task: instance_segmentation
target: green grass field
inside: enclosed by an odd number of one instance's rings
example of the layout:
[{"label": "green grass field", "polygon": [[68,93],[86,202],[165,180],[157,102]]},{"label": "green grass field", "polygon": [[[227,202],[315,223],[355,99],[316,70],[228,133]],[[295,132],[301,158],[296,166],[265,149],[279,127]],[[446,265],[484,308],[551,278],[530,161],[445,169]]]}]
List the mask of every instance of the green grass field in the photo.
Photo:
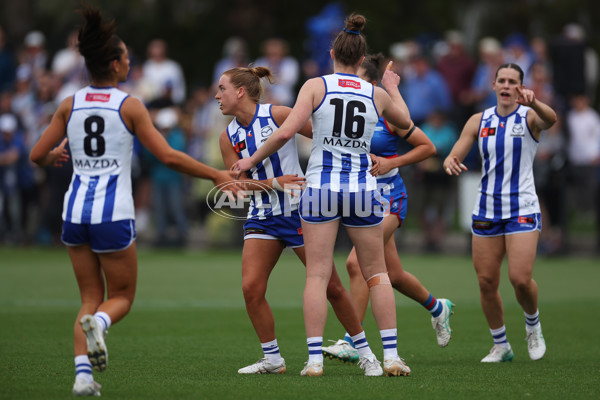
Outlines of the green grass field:
[{"label": "green grass field", "polygon": [[[413,371],[411,377],[389,378],[366,378],[358,367],[325,360],[325,376],[313,379],[298,376],[307,357],[301,302],[305,271],[292,254],[286,252],[272,276],[268,297],[274,311],[279,344],[288,367],[287,375],[238,376],[237,369],[262,357],[260,346],[245,311],[240,284],[240,252],[156,252],[142,249],[139,253],[139,280],[136,301],[130,314],[122,321],[111,328],[107,341],[110,356],[108,369],[94,378],[103,385],[102,397],[112,399],[493,399],[567,399],[600,398],[600,359],[598,305],[600,298],[600,266],[597,259],[538,259],[534,275],[540,287],[540,315],[548,347],[545,359],[535,362],[529,360],[526,347],[523,315],[515,300],[504,268],[502,286],[508,335],[516,356],[513,363],[482,365],[479,361],[493,345],[480,308],[476,281],[469,257],[408,255],[403,258],[405,268],[419,277],[435,296],[451,298],[457,305],[451,322],[454,332],[450,346],[438,349],[428,313],[417,304],[397,294],[399,352]],[[78,293],[66,251],[62,249],[0,249],[0,399],[70,399],[74,373],[72,346],[72,327],[79,305]],[[376,355],[381,359],[382,345],[371,313],[365,321],[365,332]],[[342,337],[343,329],[330,311],[324,340]],[[343,267],[345,254],[339,254],[335,261]],[[346,283],[347,273],[339,271]]]}]

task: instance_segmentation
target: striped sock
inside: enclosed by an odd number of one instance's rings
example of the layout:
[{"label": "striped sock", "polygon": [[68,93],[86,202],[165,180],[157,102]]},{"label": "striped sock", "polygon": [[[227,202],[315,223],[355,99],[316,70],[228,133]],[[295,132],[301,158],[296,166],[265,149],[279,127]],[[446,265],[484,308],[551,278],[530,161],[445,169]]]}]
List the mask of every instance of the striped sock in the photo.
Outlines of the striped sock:
[{"label": "striped sock", "polygon": [[525,312],[524,313],[524,314],[526,318],[526,331],[529,332],[533,330],[540,324],[539,317],[539,310],[540,309],[536,310],[535,314],[530,315]]},{"label": "striped sock", "polygon": [[425,302],[421,303],[430,313],[433,317],[438,317],[441,313],[443,309],[443,307],[441,303],[434,297],[433,297],[430,293],[428,298]]},{"label": "striped sock", "polygon": [[507,340],[506,329],[504,324],[503,326],[497,329],[490,329],[490,331],[492,335],[494,344],[497,345],[510,348],[510,345]]},{"label": "striped sock", "polygon": [[363,357],[373,353],[372,352],[367,341],[366,336],[364,331],[363,331],[358,334],[354,336],[351,337],[356,348],[359,354],[359,357]]},{"label": "striped sock", "polygon": [[318,362],[322,363],[323,361],[322,347],[323,337],[307,337],[307,342],[309,353],[309,362]]},{"label": "striped sock", "polygon": [[383,354],[384,360],[398,357],[397,346],[397,329],[387,329],[385,330],[380,330],[380,334],[382,339],[383,345]]},{"label": "striped sock", "polygon": [[112,323],[110,316],[106,313],[101,311],[97,311],[94,315],[99,327],[100,327],[102,332],[108,330]]},{"label": "striped sock", "polygon": [[75,356],[74,360],[76,372],[76,378],[82,379],[90,384],[93,380],[92,367],[87,355]]},{"label": "striped sock", "polygon": [[277,363],[282,360],[281,354],[278,346],[277,339],[264,343],[261,343],[261,346],[266,359],[269,361]]},{"label": "striped sock", "polygon": [[353,341],[351,337],[348,332],[346,332],[343,339],[347,342],[354,348],[355,346]]}]

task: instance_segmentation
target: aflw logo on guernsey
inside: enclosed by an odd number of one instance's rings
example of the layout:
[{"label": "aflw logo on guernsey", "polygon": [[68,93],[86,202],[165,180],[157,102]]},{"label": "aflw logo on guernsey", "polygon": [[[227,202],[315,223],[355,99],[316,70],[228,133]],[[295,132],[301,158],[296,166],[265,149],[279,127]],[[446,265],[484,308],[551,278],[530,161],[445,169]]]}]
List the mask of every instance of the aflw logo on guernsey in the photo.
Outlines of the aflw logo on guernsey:
[{"label": "aflw logo on guernsey", "polygon": [[109,102],[110,100],[110,94],[102,93],[87,93],[85,99],[85,101],[92,102]]},{"label": "aflw logo on guernsey", "polygon": [[350,87],[356,89],[360,89],[361,87],[361,83],[353,80],[343,79],[339,79],[338,82],[338,86],[343,87]]}]

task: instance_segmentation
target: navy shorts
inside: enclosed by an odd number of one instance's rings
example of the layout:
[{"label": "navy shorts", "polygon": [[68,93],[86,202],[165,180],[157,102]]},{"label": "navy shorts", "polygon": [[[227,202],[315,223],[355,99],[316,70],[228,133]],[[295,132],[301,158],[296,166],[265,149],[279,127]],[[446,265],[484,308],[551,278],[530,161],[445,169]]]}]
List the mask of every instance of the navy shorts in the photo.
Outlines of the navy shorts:
[{"label": "navy shorts", "polygon": [[134,219],[95,224],[77,224],[64,221],[61,239],[66,246],[76,246],[85,244],[89,244],[92,250],[97,253],[118,251],[123,250],[130,246],[136,238],[135,223]]},{"label": "navy shorts", "polygon": [[384,204],[381,194],[377,190],[353,192],[336,192],[325,189],[320,189],[307,187],[303,192],[300,202],[300,216],[302,220],[308,223],[323,223],[335,220],[340,219],[343,225],[353,227],[362,227],[375,226],[381,223],[387,209],[387,204]]},{"label": "navy shorts", "polygon": [[295,248],[304,246],[300,219],[298,211],[294,210],[290,215],[285,215],[269,216],[264,219],[253,218],[247,219],[244,225],[244,240],[253,238],[271,240],[279,240],[283,241],[286,247]]},{"label": "navy shorts", "polygon": [[488,237],[500,236],[535,231],[541,231],[542,226],[541,215],[540,213],[526,215],[505,219],[491,219],[481,218],[473,215],[472,220],[472,233],[477,236]]}]

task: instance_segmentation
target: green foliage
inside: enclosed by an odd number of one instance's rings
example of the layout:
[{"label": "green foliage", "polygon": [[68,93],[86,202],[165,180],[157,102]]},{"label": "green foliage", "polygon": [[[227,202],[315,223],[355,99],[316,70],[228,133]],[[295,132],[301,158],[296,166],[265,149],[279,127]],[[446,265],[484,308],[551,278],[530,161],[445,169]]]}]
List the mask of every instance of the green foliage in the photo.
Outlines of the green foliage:
[{"label": "green foliage", "polygon": [[[102,397],[113,399],[288,399],[311,398],[334,399],[516,399],[576,399],[597,398],[600,393],[597,335],[600,325],[594,312],[600,297],[597,287],[600,277],[597,261],[584,259],[538,259],[534,275],[540,287],[540,314],[548,347],[546,357],[537,363],[529,360],[524,339],[524,317],[515,300],[504,269],[501,290],[504,300],[508,336],[515,352],[515,361],[499,365],[482,365],[479,361],[491,347],[491,339],[479,305],[478,290],[470,258],[461,257],[409,255],[402,258],[405,268],[419,277],[435,296],[451,298],[457,305],[451,321],[455,333],[447,349],[438,349],[428,313],[412,301],[397,294],[399,339],[399,350],[414,372],[407,378],[365,378],[357,367],[326,360],[324,377],[313,379],[298,376],[307,355],[301,305],[304,276],[303,267],[291,252],[286,252],[273,273],[267,295],[274,312],[279,344],[288,366],[287,374],[280,376],[238,376],[237,369],[262,357],[260,347],[244,308],[240,285],[240,252],[160,252],[141,250],[139,257],[139,280],[137,297],[130,315],[110,329],[107,341],[110,357],[107,371],[94,377],[103,385]],[[79,306],[78,292],[65,249],[0,249],[0,399],[71,399],[70,390],[73,382],[72,327]],[[368,313],[364,329],[373,349],[379,357],[382,348],[372,315]],[[344,332],[331,311],[324,339],[338,339]],[[337,265],[344,266],[345,253],[336,257]],[[340,270],[343,279],[347,284],[347,274]]]}]

